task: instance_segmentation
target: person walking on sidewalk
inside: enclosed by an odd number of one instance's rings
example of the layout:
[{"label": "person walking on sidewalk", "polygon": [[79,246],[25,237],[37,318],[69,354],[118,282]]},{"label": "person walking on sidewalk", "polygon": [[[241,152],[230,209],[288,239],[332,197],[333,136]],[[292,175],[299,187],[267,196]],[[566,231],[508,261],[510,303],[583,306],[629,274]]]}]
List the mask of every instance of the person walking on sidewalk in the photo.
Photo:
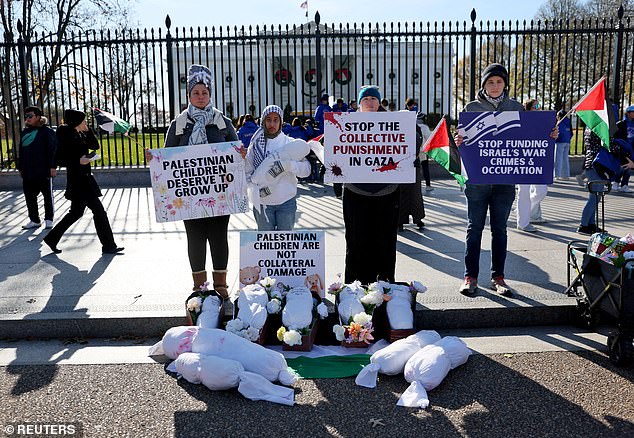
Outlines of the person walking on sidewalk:
[{"label": "person walking on sidewalk", "polygon": [[[548,186],[544,184],[517,184],[517,196],[516,219],[517,230],[535,234],[538,230],[533,224],[547,222],[542,218],[541,203],[547,194]],[[537,99],[530,99],[524,103],[524,111],[533,111],[540,110],[540,105]]]},{"label": "person walking on sidewalk", "polygon": [[38,194],[42,193],[44,201],[44,210],[45,228],[52,229],[54,214],[52,188],[52,178],[56,177],[55,155],[57,147],[57,140],[54,131],[46,125],[47,121],[39,107],[29,106],[24,111],[25,127],[21,133],[19,152],[18,169],[22,179],[24,195],[29,218],[29,222],[21,227],[25,229],[33,229],[41,226],[37,200]]},{"label": "person walking on sidewalk", "polygon": [[[491,289],[505,296],[512,296],[513,292],[505,281],[505,264],[507,249],[507,223],[515,197],[515,186],[511,184],[474,184],[467,182],[465,188],[468,221],[466,237],[464,282],[459,289],[460,293],[469,296],[473,295],[477,292],[482,235],[488,211],[490,216],[491,242]],[[465,106],[464,111],[471,112],[498,111],[523,111],[524,107],[519,102],[508,97],[509,76],[505,67],[495,62],[485,68],[481,76],[481,87],[476,99]],[[463,142],[463,137],[458,134],[454,138],[456,145],[460,146]],[[554,138],[559,134],[554,128],[550,135]]]},{"label": "person walking on sidewalk", "polygon": [[[189,102],[187,108],[172,121],[167,133],[164,146],[171,147],[237,141],[238,137],[230,119],[224,116],[219,110],[215,108],[211,99],[211,91],[213,87],[212,72],[205,66],[195,64],[190,66],[187,77],[187,90]],[[207,282],[206,259],[207,243],[210,249],[213,268],[212,274],[214,290],[224,299],[228,299],[227,270],[229,253],[228,234],[229,215],[184,220],[187,242],[188,256],[192,273],[194,291],[198,290]]]},{"label": "person walking on sidewalk", "polygon": [[91,161],[89,153],[98,149],[99,144],[94,134],[88,127],[86,121],[86,116],[82,111],[67,109],[64,113],[64,124],[58,127],[56,133],[59,146],[56,155],[56,165],[67,167],[67,184],[65,197],[71,201],[70,210],[44,238],[44,241],[54,253],[61,253],[57,246],[63,235],[75,222],[82,218],[87,207],[93,212],[93,219],[98,237],[102,245],[102,254],[118,254],[125,249],[116,244],[108,218],[103,206],[99,199],[102,195],[100,189],[91,172]]},{"label": "person walking on sidewalk", "polygon": [[[343,189],[343,215],[345,227],[346,252],[345,263],[345,284],[358,280],[365,285],[380,280],[392,282],[395,280],[396,248],[399,211],[399,184],[371,183],[363,184],[345,183]],[[381,96],[378,86],[365,86],[360,89],[358,97],[360,112],[379,112]]]}]

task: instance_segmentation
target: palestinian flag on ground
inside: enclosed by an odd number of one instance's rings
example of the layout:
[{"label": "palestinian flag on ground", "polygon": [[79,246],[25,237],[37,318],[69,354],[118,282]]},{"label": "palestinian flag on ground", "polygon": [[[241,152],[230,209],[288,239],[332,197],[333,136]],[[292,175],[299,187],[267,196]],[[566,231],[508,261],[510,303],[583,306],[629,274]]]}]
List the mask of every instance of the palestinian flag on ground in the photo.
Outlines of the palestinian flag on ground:
[{"label": "palestinian flag on ground", "polygon": [[605,85],[605,75],[590,90],[582,99],[573,106],[572,111],[575,111],[578,117],[601,139],[603,146],[609,149],[610,136],[616,132],[614,116],[611,106],[606,98]]},{"label": "palestinian flag on ground", "polygon": [[446,119],[443,117],[423,146],[422,149],[426,154],[443,167],[457,180],[461,187],[466,183],[467,177],[458,149],[448,130]]},{"label": "palestinian flag on ground", "polygon": [[93,114],[100,128],[109,133],[112,134],[116,132],[120,133],[125,136],[128,136],[128,133],[131,127],[129,123],[117,117],[110,113],[101,110],[97,108],[93,108]]}]

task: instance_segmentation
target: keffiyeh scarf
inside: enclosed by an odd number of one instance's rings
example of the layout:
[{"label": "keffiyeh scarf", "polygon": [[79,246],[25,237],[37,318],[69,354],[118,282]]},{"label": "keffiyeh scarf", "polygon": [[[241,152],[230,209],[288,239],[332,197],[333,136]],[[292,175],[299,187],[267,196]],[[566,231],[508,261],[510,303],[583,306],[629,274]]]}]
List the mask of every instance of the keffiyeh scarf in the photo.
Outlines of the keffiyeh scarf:
[{"label": "keffiyeh scarf", "polygon": [[190,103],[188,107],[188,115],[195,121],[189,141],[189,145],[203,144],[208,144],[206,129],[206,126],[213,123],[215,116],[215,111],[211,102],[203,109],[199,109]]},{"label": "keffiyeh scarf", "polygon": [[262,111],[261,117],[260,128],[255,132],[251,141],[251,146],[253,149],[253,162],[254,168],[258,168],[262,162],[266,157],[266,139],[264,125],[264,121],[266,116],[274,112],[279,114],[281,120],[283,120],[283,111],[278,105],[269,105]]}]

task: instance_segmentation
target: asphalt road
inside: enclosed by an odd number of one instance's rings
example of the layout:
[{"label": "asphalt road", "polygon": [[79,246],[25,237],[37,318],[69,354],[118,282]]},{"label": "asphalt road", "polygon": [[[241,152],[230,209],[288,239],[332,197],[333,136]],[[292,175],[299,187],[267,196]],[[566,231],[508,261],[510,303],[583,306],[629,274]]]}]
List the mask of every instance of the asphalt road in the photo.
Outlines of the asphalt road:
[{"label": "asphalt road", "polygon": [[[439,387],[430,392],[430,407],[425,410],[397,407],[396,402],[408,385],[403,376],[381,377],[376,389],[357,388],[352,379],[302,380],[295,384],[296,404],[292,407],[246,400],[236,390],[213,392],[202,386],[179,381],[165,372],[163,364],[85,365],[8,365],[0,368],[0,424],[31,422],[77,422],[83,427],[83,436],[108,437],[188,437],[209,436],[254,437],[261,436],[310,437],[332,436],[337,437],[369,436],[414,437],[634,437],[634,367],[620,368],[613,366],[602,351],[562,352],[473,355],[466,364],[452,371]],[[372,425],[371,419],[381,419],[380,424]]]}]

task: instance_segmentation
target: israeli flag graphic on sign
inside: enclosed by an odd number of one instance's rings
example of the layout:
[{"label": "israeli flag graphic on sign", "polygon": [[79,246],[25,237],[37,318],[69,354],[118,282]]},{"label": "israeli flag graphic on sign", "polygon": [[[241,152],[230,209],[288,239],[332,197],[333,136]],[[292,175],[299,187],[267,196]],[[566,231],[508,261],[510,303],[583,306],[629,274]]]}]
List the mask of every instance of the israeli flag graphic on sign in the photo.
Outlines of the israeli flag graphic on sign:
[{"label": "israeli flag graphic on sign", "polygon": [[519,113],[515,111],[504,111],[502,112],[486,112],[482,113],[465,126],[459,125],[458,132],[463,137],[465,144],[472,144],[476,142],[481,138],[488,135],[497,135],[509,129],[521,127]]}]

